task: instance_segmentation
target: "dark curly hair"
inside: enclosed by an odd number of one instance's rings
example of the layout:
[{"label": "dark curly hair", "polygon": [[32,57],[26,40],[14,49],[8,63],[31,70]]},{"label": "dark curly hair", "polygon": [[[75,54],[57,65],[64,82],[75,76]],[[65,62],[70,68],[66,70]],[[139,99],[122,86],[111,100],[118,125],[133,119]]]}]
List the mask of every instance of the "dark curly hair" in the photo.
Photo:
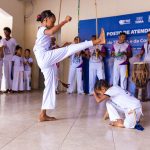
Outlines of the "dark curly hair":
[{"label": "dark curly hair", "polygon": [[107,83],[108,82],[102,79],[100,80],[99,80],[95,83],[94,90],[101,90],[102,87],[109,88],[109,84]]},{"label": "dark curly hair", "polygon": [[8,32],[11,33],[11,29],[8,27],[4,27],[4,29],[3,30]]}]

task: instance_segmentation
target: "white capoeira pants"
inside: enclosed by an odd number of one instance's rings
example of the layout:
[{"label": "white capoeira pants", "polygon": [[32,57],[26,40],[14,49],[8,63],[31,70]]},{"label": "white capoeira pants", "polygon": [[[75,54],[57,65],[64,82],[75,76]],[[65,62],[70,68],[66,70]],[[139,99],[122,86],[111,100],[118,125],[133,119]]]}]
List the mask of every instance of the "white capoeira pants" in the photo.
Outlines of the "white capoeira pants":
[{"label": "white capoeira pants", "polygon": [[3,83],[2,90],[4,90],[4,91],[8,89],[12,89],[12,85],[11,74],[11,69],[12,61],[10,60],[4,59],[3,62],[3,78],[2,76]]},{"label": "white capoeira pants", "polygon": [[83,88],[82,73],[82,68],[77,68],[73,66],[70,66],[69,71],[68,84],[70,84],[70,85],[67,91],[69,93],[71,93],[75,91],[76,83],[77,81],[77,93],[80,94],[84,93]]},{"label": "white capoeira pants", "polygon": [[0,91],[1,89],[2,77],[2,70],[3,64],[3,60],[0,60]]},{"label": "white capoeira pants", "polygon": [[[123,119],[124,121],[124,127],[127,128],[134,128],[137,122],[139,121],[142,114],[142,110],[143,109],[139,108],[133,110],[129,109],[123,109],[118,106],[115,104],[110,100],[106,102],[106,105],[110,120],[111,121],[117,121],[119,119]],[[132,113],[128,113],[130,112],[132,111]]]},{"label": "white capoeira pants", "polygon": [[31,89],[31,71],[24,71],[24,90],[30,91]]},{"label": "white capoeira pants", "polygon": [[118,63],[117,61],[114,61],[113,74],[113,84],[114,86],[119,84],[119,80],[120,80],[120,84],[121,88],[125,89],[126,91],[127,87],[127,65],[122,65],[118,64],[121,62]]},{"label": "white capoeira pants", "polygon": [[53,68],[54,66],[54,70],[55,80],[55,91],[58,91],[58,69],[56,64],[54,64]]},{"label": "white capoeira pants", "polygon": [[89,65],[89,93],[92,94],[93,94],[94,90],[94,86],[96,81],[96,77],[98,77],[99,81],[101,79],[105,79],[104,66],[103,62],[95,63],[90,62]]},{"label": "white capoeira pants", "polygon": [[73,54],[89,47],[93,46],[93,45],[92,41],[87,41],[77,44],[73,44],[66,47],[56,49],[51,51],[51,50],[46,51],[45,49],[38,48],[34,47],[34,51],[37,62],[44,76],[45,82],[45,87],[43,95],[42,108],[40,109],[54,109],[55,107],[55,98],[56,100],[55,93],[55,77],[53,65],[59,62]]},{"label": "white capoeira pants", "polygon": [[15,67],[14,69],[13,77],[12,90],[15,91],[23,91],[24,90],[24,86],[23,81],[24,72],[22,71],[15,70]]}]

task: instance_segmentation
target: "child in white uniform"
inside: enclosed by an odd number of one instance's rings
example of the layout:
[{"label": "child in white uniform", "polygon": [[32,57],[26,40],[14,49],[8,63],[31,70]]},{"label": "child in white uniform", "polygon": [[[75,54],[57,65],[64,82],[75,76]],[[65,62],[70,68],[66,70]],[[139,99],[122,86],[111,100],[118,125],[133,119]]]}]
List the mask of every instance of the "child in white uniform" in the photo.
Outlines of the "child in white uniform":
[{"label": "child in white uniform", "polygon": [[103,30],[100,38],[92,42],[93,41],[88,41],[81,43],[77,44],[73,44],[65,47],[56,49],[54,50],[50,50],[51,36],[59,30],[60,30],[62,26],[63,26],[70,21],[71,21],[71,17],[67,15],[66,19],[59,24],[55,26],[54,25],[54,24],[56,20],[55,15],[49,10],[45,10],[39,15],[38,16],[37,21],[41,21],[41,28],[40,26],[37,33],[37,37],[34,48],[34,52],[37,62],[39,66],[40,67],[45,79],[45,87],[43,95],[43,99],[41,111],[39,119],[41,121],[49,121],[56,120],[54,119],[56,118],[47,116],[46,111],[46,110],[55,108],[55,78],[53,65],[59,62],[73,54],[87,48],[97,44],[105,43],[105,39],[104,32]]},{"label": "child in white uniform", "polygon": [[1,85],[2,77],[2,73],[3,59],[3,55],[4,57],[3,50],[3,44],[4,46],[1,35],[0,37],[0,93],[1,91]]},{"label": "child in white uniform", "polygon": [[24,90],[30,91],[31,89],[31,72],[33,61],[33,60],[30,56],[30,50],[29,49],[25,49],[24,65]]},{"label": "child in white uniform", "polygon": [[[89,53],[90,57],[89,64],[89,95],[93,95],[95,82],[96,82],[96,76],[99,80],[101,79],[105,79],[104,65],[103,60],[103,59],[106,55],[106,51],[103,45],[96,45],[98,46],[93,46],[89,48]],[[95,40],[96,38],[96,37],[94,34],[92,37],[92,40]]]},{"label": "child in white uniform", "polygon": [[14,54],[17,43],[15,39],[10,36],[11,32],[11,29],[7,27],[4,28],[4,33],[6,38],[4,40],[3,38],[4,48],[4,57],[3,61],[4,67],[4,72],[3,77],[4,75],[3,79],[5,83],[4,84],[5,87],[2,88],[5,88],[1,90],[6,90],[6,92],[10,92],[12,88],[11,72],[11,64],[12,58]]},{"label": "child in white uniform", "polygon": [[[72,93],[75,91],[76,83],[77,81],[77,92],[78,94],[82,94],[84,93],[83,88],[82,73],[82,64],[83,62],[81,52],[77,52],[79,53],[76,53],[70,56],[70,62],[69,73],[68,82],[70,85],[67,91],[67,93],[71,94]],[[75,37],[74,39],[74,43],[76,44],[80,42],[80,38],[79,37]]]},{"label": "child in white uniform", "polygon": [[24,70],[23,57],[21,56],[22,54],[22,48],[20,46],[16,46],[16,49],[15,54],[12,59],[12,75],[11,75],[13,80],[12,85],[12,91],[15,92],[22,92],[24,89],[23,80]]},{"label": "child in white uniform", "polygon": [[109,87],[106,81],[104,80],[99,80],[95,85],[95,90],[94,95],[97,102],[99,103],[103,101],[107,100],[106,105],[109,116],[111,123],[112,126],[122,127],[129,128],[135,128],[135,125],[140,121],[140,117],[142,113],[142,107],[140,101],[134,97],[127,91],[116,85],[116,86]]},{"label": "child in white uniform", "polygon": [[127,89],[127,85],[128,71],[128,59],[131,57],[132,53],[130,45],[126,42],[125,43],[126,38],[126,34],[123,32],[121,32],[119,36],[119,39],[113,46],[111,55],[116,59],[114,59],[113,76],[113,85],[118,85],[119,83],[119,79],[120,81],[120,85],[123,89]]}]

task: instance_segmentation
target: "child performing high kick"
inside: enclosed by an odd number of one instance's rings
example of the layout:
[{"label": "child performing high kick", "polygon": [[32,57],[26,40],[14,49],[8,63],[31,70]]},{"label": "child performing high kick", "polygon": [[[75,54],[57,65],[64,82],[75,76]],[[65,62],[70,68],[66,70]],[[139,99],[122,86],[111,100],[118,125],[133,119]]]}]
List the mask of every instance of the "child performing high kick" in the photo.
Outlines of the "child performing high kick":
[{"label": "child performing high kick", "polygon": [[87,48],[97,44],[105,44],[105,40],[104,31],[103,29],[100,38],[94,41],[87,41],[82,43],[76,44],[72,44],[68,46],[65,47],[52,50],[48,49],[50,48],[51,38],[50,36],[57,32],[63,26],[67,23],[71,21],[71,17],[67,16],[64,21],[63,21],[59,24],[55,26],[54,25],[54,24],[56,20],[55,15],[49,10],[45,10],[39,15],[38,16],[37,21],[41,21],[41,25],[39,28],[37,33],[37,37],[34,48],[34,53],[39,67],[40,67],[45,79],[45,89],[44,89],[42,105],[41,111],[39,119],[41,121],[52,121],[56,118],[47,116],[46,111],[47,110],[56,108],[55,107],[55,78],[53,66],[54,65],[59,62],[71,55],[80,51]]}]

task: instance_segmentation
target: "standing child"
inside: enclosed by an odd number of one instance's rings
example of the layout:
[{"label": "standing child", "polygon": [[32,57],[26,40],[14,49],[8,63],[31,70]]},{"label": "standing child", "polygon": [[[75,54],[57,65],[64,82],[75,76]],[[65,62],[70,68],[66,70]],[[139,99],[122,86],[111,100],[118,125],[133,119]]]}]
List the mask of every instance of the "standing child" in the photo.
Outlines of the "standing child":
[{"label": "standing child", "polygon": [[112,50],[111,54],[113,58],[114,56],[114,60],[113,75],[113,84],[114,86],[119,84],[119,80],[120,81],[120,85],[123,89],[127,89],[127,85],[128,71],[128,66],[129,62],[128,61],[131,56],[132,56],[132,52],[131,47],[126,41],[126,33],[122,32],[119,34],[119,38],[117,42],[113,44]]},{"label": "standing child", "polygon": [[[142,112],[142,107],[140,101],[133,96],[127,91],[116,85],[116,86],[109,87],[106,81],[104,80],[99,80],[95,85],[95,90],[94,95],[97,102],[99,103],[103,101],[107,100],[106,105],[109,116],[111,123],[112,126],[130,128],[135,128],[136,124],[140,121],[140,119]],[[123,115],[125,116],[122,116]]]},{"label": "standing child", "polygon": [[23,62],[22,53],[22,48],[20,46],[16,46],[16,49],[15,54],[12,59],[12,67],[11,76],[13,81],[12,84],[12,91],[15,92],[20,92],[18,91],[22,92],[24,90],[23,81],[24,66]]},{"label": "standing child", "polygon": [[[98,78],[98,80],[102,79],[106,79],[105,78],[104,66],[103,59],[106,55],[106,51],[104,45],[96,45],[98,46],[93,46],[89,48],[89,53],[90,57],[89,64],[89,95],[93,95],[94,90],[94,86],[96,82],[96,78]],[[92,40],[96,40],[96,35],[93,35],[91,39]]]},{"label": "standing child", "polygon": [[[82,73],[82,64],[83,62],[81,52],[77,52],[79,53],[76,53],[70,56],[70,62],[69,73],[68,82],[70,85],[67,91],[68,94],[70,94],[74,92],[75,91],[76,83],[77,81],[77,93],[80,94],[84,94],[83,88]],[[76,44],[80,42],[80,38],[79,37],[75,37],[74,39],[74,43]]]},{"label": "standing child", "polygon": [[55,96],[56,98],[55,91],[55,80],[54,69],[53,65],[59,62],[73,54],[78,52],[82,50],[97,44],[105,43],[105,38],[103,29],[102,32],[100,38],[94,41],[88,41],[81,43],[77,44],[73,44],[65,47],[52,50],[50,48],[51,38],[50,36],[54,35],[56,32],[60,30],[62,26],[71,21],[71,17],[67,16],[64,21],[63,21],[59,24],[55,26],[54,26],[56,19],[55,15],[49,10],[44,10],[39,16],[38,14],[37,21],[41,21],[41,28],[40,26],[37,33],[37,37],[34,48],[34,52],[37,62],[39,66],[40,67],[45,79],[45,87],[43,95],[43,99],[41,111],[39,119],[41,121],[51,121],[56,120],[54,117],[50,117],[46,114],[46,110],[53,109],[55,108]]},{"label": "standing child", "polygon": [[31,72],[33,61],[33,60],[30,56],[30,50],[29,49],[25,49],[25,54],[24,52],[25,55],[23,60],[24,62],[24,90],[30,91],[31,89]]},{"label": "standing child", "polygon": [[3,90],[7,90],[5,91],[6,93],[11,92],[12,88],[11,72],[12,57],[13,57],[17,43],[15,39],[11,37],[11,29],[9,27],[5,27],[4,30],[4,32],[5,38],[3,38],[4,50],[3,66],[4,70],[3,76],[4,84]]}]

